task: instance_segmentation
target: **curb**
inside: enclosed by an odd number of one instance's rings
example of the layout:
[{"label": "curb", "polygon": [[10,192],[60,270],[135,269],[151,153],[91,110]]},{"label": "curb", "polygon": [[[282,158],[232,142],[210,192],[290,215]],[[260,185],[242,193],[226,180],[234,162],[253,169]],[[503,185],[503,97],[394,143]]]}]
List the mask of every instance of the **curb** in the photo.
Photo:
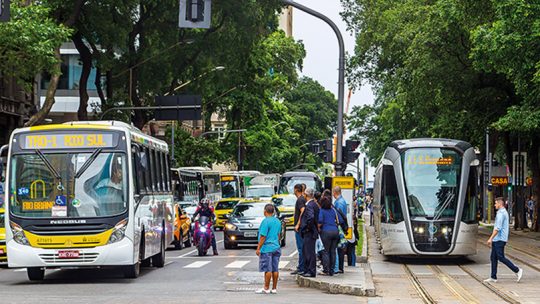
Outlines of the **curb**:
[{"label": "curb", "polygon": [[316,278],[310,278],[299,276],[295,277],[297,282],[300,287],[305,287],[319,289],[327,292],[331,294],[344,294],[356,296],[369,296],[368,291],[364,287],[357,285],[345,285],[334,283],[324,282]]},{"label": "curb", "polygon": [[368,244],[367,240],[368,236],[368,230],[367,232],[365,221],[363,221],[363,237],[362,252],[360,256],[358,257],[357,258],[357,263],[368,263]]}]

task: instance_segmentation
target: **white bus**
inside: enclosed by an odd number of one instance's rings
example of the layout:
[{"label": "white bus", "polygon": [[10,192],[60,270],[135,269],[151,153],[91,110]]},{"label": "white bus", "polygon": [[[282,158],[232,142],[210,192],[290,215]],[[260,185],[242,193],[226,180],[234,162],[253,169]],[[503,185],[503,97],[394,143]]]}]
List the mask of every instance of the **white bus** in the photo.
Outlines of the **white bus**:
[{"label": "white bus", "polygon": [[174,214],[167,144],[144,134],[136,128],[121,122],[111,121],[91,122],[75,122],[18,129],[14,131],[10,138],[5,187],[6,225],[6,239],[9,267],[26,268],[29,280],[43,280],[46,268],[121,266],[126,278],[138,277],[141,264],[164,267],[166,247],[173,241]]}]

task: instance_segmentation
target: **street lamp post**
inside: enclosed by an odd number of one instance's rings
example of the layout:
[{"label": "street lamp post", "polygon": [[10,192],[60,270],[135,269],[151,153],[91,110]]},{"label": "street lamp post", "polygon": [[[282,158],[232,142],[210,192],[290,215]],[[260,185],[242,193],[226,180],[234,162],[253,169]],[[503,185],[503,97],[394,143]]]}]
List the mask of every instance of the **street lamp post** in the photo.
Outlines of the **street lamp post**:
[{"label": "street lamp post", "polygon": [[335,164],[336,176],[343,176],[344,166],[342,159],[342,148],[344,128],[343,124],[344,98],[344,83],[345,61],[345,50],[343,38],[337,25],[330,19],[326,16],[312,9],[291,0],[280,0],[286,5],[290,5],[326,22],[332,29],[335,33],[338,41],[339,50],[338,85],[338,110],[337,133],[336,161]]}]

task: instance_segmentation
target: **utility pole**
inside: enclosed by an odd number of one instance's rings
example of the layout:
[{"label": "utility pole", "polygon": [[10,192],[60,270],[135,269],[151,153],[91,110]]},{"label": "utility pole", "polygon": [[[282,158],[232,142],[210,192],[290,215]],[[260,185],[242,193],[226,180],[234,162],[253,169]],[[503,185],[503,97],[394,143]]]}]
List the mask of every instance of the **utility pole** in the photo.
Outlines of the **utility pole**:
[{"label": "utility pole", "polygon": [[337,140],[336,161],[334,164],[337,176],[342,176],[347,165],[343,163],[343,137],[344,125],[343,119],[344,113],[344,84],[345,62],[345,50],[343,38],[339,29],[333,21],[326,16],[312,9],[291,0],[280,0],[286,5],[292,6],[326,22],[332,29],[335,33],[338,41],[339,51],[338,76],[338,109],[337,132]]}]

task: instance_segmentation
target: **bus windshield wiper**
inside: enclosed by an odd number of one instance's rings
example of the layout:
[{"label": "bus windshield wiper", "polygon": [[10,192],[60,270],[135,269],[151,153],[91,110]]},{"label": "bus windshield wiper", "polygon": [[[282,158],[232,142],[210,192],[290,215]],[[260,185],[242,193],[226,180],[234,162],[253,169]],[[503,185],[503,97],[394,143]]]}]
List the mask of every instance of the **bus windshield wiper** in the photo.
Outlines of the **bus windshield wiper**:
[{"label": "bus windshield wiper", "polygon": [[81,167],[75,176],[75,179],[79,178],[93,162],[101,152],[102,150],[103,149],[99,148],[94,151]]},{"label": "bus windshield wiper", "polygon": [[46,156],[38,149],[35,150],[36,153],[42,160],[51,172],[59,182],[57,189],[61,191],[63,190],[62,181],[62,179],[59,173],[58,172],[52,165]]}]

